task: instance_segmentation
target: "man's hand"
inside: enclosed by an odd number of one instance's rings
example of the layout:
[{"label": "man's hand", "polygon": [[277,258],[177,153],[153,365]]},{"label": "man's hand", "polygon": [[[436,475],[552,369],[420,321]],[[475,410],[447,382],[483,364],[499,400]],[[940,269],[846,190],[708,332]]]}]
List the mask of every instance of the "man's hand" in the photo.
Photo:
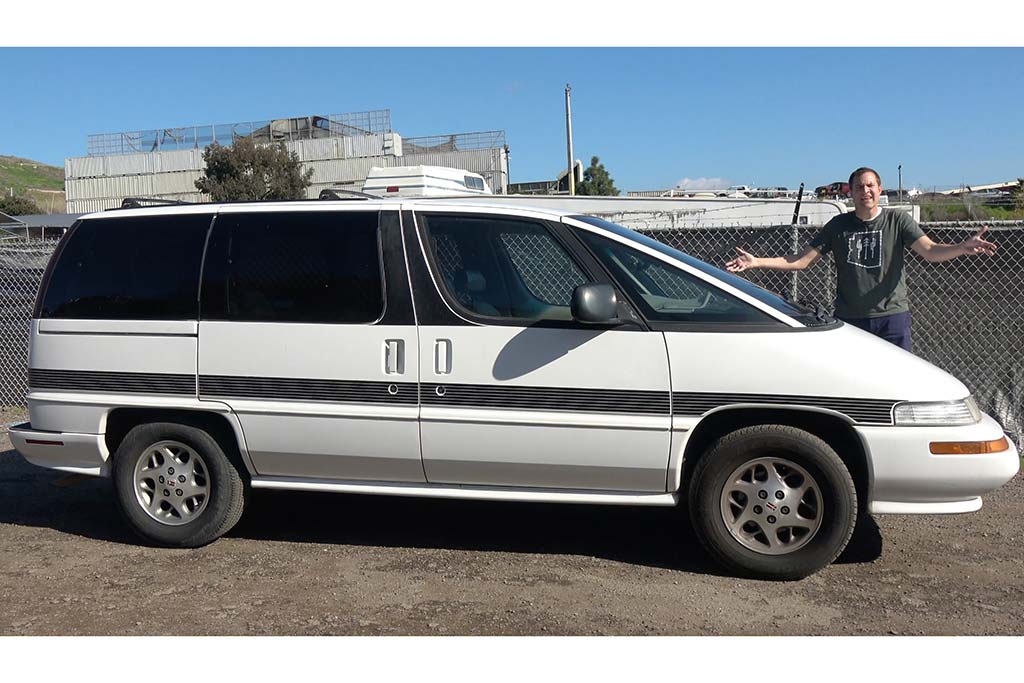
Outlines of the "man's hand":
[{"label": "man's hand", "polygon": [[994,255],[996,248],[996,244],[984,240],[983,237],[988,231],[988,226],[986,225],[976,234],[961,243],[960,246],[964,254],[970,255],[979,254]]},{"label": "man's hand", "polygon": [[730,272],[739,272],[756,267],[756,257],[740,248],[735,246],[738,256],[725,264],[726,270]]}]

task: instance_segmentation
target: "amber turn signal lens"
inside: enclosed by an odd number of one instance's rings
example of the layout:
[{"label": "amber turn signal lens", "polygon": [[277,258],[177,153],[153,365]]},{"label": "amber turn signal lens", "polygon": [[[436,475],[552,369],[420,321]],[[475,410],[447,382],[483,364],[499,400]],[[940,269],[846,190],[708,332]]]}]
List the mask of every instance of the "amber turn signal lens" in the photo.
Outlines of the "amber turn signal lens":
[{"label": "amber turn signal lens", "polygon": [[1007,450],[1009,446],[1005,436],[997,440],[978,442],[934,442],[930,443],[930,452],[933,454],[956,455],[961,455],[982,454],[999,452]]}]

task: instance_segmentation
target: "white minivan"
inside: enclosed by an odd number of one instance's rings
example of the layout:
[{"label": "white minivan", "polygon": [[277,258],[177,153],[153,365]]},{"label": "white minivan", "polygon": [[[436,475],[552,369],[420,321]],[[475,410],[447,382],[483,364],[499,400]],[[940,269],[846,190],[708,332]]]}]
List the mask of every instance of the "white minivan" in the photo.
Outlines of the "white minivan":
[{"label": "white minivan", "polygon": [[711,555],[737,574],[774,579],[801,578],[833,562],[849,540],[859,515],[874,513],[954,513],[978,510],[982,495],[1006,483],[1019,469],[1018,453],[997,422],[980,412],[963,383],[908,352],[613,223],[593,217],[507,206],[495,200],[420,198],[174,206],[116,210],[85,216],[68,231],[48,266],[33,315],[29,359],[29,422],[9,430],[16,449],[35,465],[111,478],[118,505],[129,525],[149,543],[190,548],[212,542],[239,521],[248,489],[262,488],[496,500],[637,505],[687,505],[695,531]]}]

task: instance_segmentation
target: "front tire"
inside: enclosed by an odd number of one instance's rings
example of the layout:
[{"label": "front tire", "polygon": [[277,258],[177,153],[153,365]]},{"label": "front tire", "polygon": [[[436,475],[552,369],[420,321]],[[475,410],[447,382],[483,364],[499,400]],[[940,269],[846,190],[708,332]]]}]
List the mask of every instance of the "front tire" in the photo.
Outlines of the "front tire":
[{"label": "front tire", "polygon": [[690,484],[690,514],[697,536],[707,550],[718,562],[734,572],[747,577],[774,580],[802,579],[830,564],[840,554],[852,535],[857,519],[857,498],[854,483],[846,465],[825,441],[805,431],[785,425],[759,425],[740,429],[719,439],[696,465]]},{"label": "front tire", "polygon": [[149,542],[168,547],[196,547],[208,544],[230,530],[240,518],[244,507],[245,486],[240,473],[214,438],[201,429],[177,423],[151,423],[137,426],[128,433],[116,451],[113,464],[113,480],[118,507],[132,530]]}]

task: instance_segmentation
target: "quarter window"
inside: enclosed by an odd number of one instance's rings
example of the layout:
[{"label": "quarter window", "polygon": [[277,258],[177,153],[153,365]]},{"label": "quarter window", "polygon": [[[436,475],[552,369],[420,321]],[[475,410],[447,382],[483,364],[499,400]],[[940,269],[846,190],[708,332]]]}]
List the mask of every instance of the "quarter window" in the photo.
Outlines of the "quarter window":
[{"label": "quarter window", "polygon": [[264,322],[371,323],[382,317],[384,306],[377,212],[308,212],[262,213],[224,214],[218,217],[211,237],[204,274],[201,314],[203,319]]},{"label": "quarter window", "polygon": [[125,320],[195,320],[198,316],[199,273],[205,238],[211,222],[211,215],[184,215],[90,219],[80,222],[70,234],[53,269],[39,312],[41,318]]}]

